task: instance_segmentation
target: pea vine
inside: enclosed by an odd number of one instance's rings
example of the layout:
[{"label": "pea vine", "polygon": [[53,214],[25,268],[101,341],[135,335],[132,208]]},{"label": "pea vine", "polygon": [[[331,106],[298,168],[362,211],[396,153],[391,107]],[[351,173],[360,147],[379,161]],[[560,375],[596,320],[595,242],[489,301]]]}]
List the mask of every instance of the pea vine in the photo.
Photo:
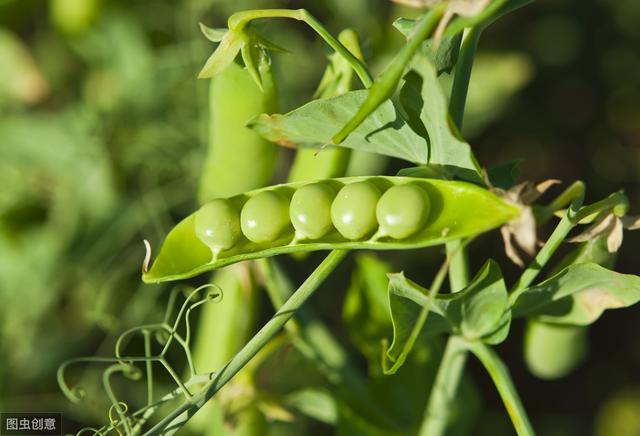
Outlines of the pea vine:
[{"label": "pea vine", "polygon": [[[211,78],[211,102],[225,86],[254,87],[253,117],[231,127],[241,131],[246,153],[256,153],[266,179],[242,184],[237,174],[203,172],[200,208],[177,224],[167,236],[153,262],[149,243],[143,270],[144,282],[174,281],[213,271],[212,283],[226,270],[229,288],[243,282],[249,290],[263,284],[276,313],[215,372],[198,373],[192,358],[190,316],[193,310],[221,300],[223,289],[212,284],[191,290],[170,323],[180,289],[173,292],[163,322],[127,329],[116,341],[114,356],[72,359],[61,366],[57,377],[64,393],[73,403],[83,399],[83,391],[66,383],[67,367],[78,364],[106,365],[101,382],[110,404],[106,426],[81,430],[95,434],[174,435],[224,387],[285,329],[295,348],[335,387],[338,406],[388,435],[416,430],[421,435],[442,435],[451,425],[451,413],[458,394],[468,353],[476,357],[487,370],[519,435],[532,435],[535,431],[507,367],[493,347],[507,339],[512,321],[518,318],[557,325],[589,326],[606,310],[630,306],[640,300],[640,278],[612,271],[608,261],[622,244],[623,229],[639,228],[638,219],[628,216],[629,202],[622,191],[585,206],[585,185],[577,180],[546,205],[536,200],[557,181],[517,184],[511,170],[506,183],[480,165],[460,133],[475,54],[483,31],[497,19],[529,3],[525,0],[419,2],[427,11],[416,20],[400,19],[393,24],[406,38],[406,44],[374,79],[364,61],[355,32],[349,28],[336,38],[306,10],[271,9],[244,11],[231,15],[224,30],[200,25],[207,39],[219,44],[200,73],[200,78]],[[353,249],[402,250],[446,244],[446,255],[428,288],[373,261],[358,272],[375,284],[360,285],[354,273],[354,287],[386,287],[385,317],[394,337],[382,340],[382,360],[378,349],[365,351],[376,355],[378,370],[387,377],[408,366],[413,352],[435,337],[448,337],[425,402],[421,422],[408,430],[399,419],[371,398],[369,383],[327,326],[304,304]],[[254,20],[290,19],[305,23],[334,50],[313,101],[281,115],[265,99],[272,96],[271,53],[286,51],[257,32]],[[467,261],[467,248],[479,234],[500,227],[507,256],[524,269],[516,281],[508,286],[496,261],[488,260],[472,278]],[[365,175],[346,177],[346,164],[359,153],[369,153],[401,159],[410,163],[395,176]],[[271,256],[288,253],[299,257],[316,250],[332,250],[297,288]],[[297,149],[299,154],[289,183],[265,187],[274,171],[273,144]],[[116,375],[147,382],[146,405],[134,411],[117,395],[112,380]],[[158,398],[154,386],[154,366],[159,364],[178,387]],[[211,156],[236,152],[216,139],[215,132],[232,124],[212,117]],[[186,382],[166,358],[170,345],[182,350],[187,370]],[[540,276],[552,266],[557,249],[566,241],[581,244],[541,280]],[[538,250],[537,228],[559,216],[557,226]],[[134,336],[142,336],[144,355],[128,355],[124,352]],[[438,77],[453,71],[450,98],[442,89]],[[243,261],[252,263],[247,274],[222,268]],[[358,77],[365,89],[351,90],[352,73]],[[336,419],[306,410],[308,415],[334,423]],[[589,224],[584,233],[569,238],[572,229]],[[156,413],[181,399],[181,403],[158,418]],[[525,254],[532,258],[527,267],[522,260]]]}]

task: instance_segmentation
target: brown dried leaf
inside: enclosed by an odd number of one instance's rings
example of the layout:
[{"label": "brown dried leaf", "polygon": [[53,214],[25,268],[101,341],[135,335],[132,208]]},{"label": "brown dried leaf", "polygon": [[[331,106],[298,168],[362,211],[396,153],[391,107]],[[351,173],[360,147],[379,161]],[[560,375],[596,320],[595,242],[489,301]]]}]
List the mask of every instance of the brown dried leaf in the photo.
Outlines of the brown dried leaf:
[{"label": "brown dried leaf", "polygon": [[536,223],[534,215],[530,207],[524,207],[518,219],[509,223],[510,231],[511,231],[518,246],[529,255],[533,255],[536,250],[537,241],[536,230]]},{"label": "brown dried leaf", "polygon": [[145,248],[145,256],[143,261],[142,270],[143,273],[147,273],[149,269],[149,266],[151,258],[152,252],[150,244],[148,240],[144,239],[143,241]]},{"label": "brown dried leaf", "polygon": [[512,234],[507,226],[504,226],[500,229],[503,240],[506,255],[513,263],[521,267],[524,267],[524,263],[514,246],[512,242]]},{"label": "brown dried leaf", "polygon": [[455,14],[463,16],[472,16],[476,15],[481,12],[487,7],[491,0],[451,0],[448,10]]},{"label": "brown dried leaf", "polygon": [[624,228],[628,230],[635,230],[640,229],[640,217],[629,216],[625,216],[621,218]]},{"label": "brown dried leaf", "polygon": [[583,232],[578,235],[567,240],[569,242],[576,243],[585,242],[592,239],[596,236],[611,230],[615,224],[616,217],[612,214],[608,214],[603,217],[599,219],[593,224],[589,227]]},{"label": "brown dried leaf", "polygon": [[621,220],[617,217],[615,217],[613,227],[607,239],[607,248],[610,253],[614,253],[618,251],[622,243],[623,239],[623,225]]},{"label": "brown dried leaf", "polygon": [[595,288],[591,288],[574,295],[575,303],[583,308],[589,319],[596,319],[607,309],[613,309],[625,307],[626,305],[624,301],[613,296],[610,293],[607,289]]},{"label": "brown dried leaf", "polygon": [[560,184],[562,181],[555,179],[549,179],[534,185],[529,183],[526,189],[522,193],[520,197],[521,201],[525,204],[531,204],[534,202],[552,186],[556,184]]},{"label": "brown dried leaf", "polygon": [[400,4],[406,6],[414,8],[425,9],[436,5],[437,4],[442,2],[442,0],[390,0],[394,3]]}]

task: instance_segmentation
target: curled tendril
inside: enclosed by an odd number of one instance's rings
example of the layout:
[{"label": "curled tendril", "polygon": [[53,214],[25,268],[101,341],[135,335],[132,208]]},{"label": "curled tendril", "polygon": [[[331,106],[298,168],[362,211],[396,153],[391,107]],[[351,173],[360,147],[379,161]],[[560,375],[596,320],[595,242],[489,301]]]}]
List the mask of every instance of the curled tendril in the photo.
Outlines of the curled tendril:
[{"label": "curled tendril", "polygon": [[97,429],[93,427],[87,427],[83,428],[76,433],[76,436],[80,436],[85,433],[88,432],[92,432],[91,434],[95,436],[96,435],[104,435],[104,434],[101,429]]},{"label": "curled tendril", "polygon": [[84,388],[77,386],[71,387],[66,383],[65,376],[65,372],[69,366],[80,363],[119,363],[120,361],[114,358],[90,357],[84,357],[82,358],[78,358],[70,359],[62,363],[58,369],[57,374],[57,380],[60,388],[65,396],[73,403],[77,403],[86,398],[86,391]]},{"label": "curled tendril", "polygon": [[116,426],[117,428],[118,423],[118,419],[112,415],[115,409],[116,413],[119,413],[117,412],[126,413],[128,410],[128,405],[124,402],[120,401],[115,404],[111,405],[108,410],[108,414],[109,422],[111,426]]},{"label": "curled tendril", "polygon": [[[223,296],[222,290],[216,285],[208,284],[196,288],[181,286],[175,287],[171,292],[163,320],[159,323],[143,325],[126,330],[116,340],[114,357],[90,357],[70,359],[62,363],[58,369],[57,376],[58,383],[65,396],[73,403],[77,403],[86,398],[86,390],[79,386],[70,387],[65,378],[65,372],[69,366],[81,363],[94,363],[111,364],[103,372],[103,387],[111,403],[108,413],[109,424],[99,429],[88,427],[81,430],[77,434],[91,432],[95,435],[105,435],[115,430],[120,435],[138,434],[142,426],[160,405],[171,400],[181,393],[188,398],[192,397],[188,387],[202,383],[212,378],[212,374],[198,374],[193,363],[190,347],[191,336],[190,317],[192,311],[205,303],[220,302]],[[111,384],[111,376],[117,372],[132,380],[140,380],[143,376],[143,371],[135,364],[145,362],[148,391],[147,406],[127,416],[128,405],[117,399]],[[160,362],[177,384],[177,389],[153,403],[153,376],[151,366],[153,362]],[[190,380],[184,384],[174,369],[170,366],[165,357],[173,341],[177,342],[184,351],[190,371]],[[123,351],[130,339],[138,333],[143,335],[145,343],[144,356],[126,356]],[[185,294],[185,300],[181,305],[174,320],[170,322],[179,294]],[[150,340],[153,336],[163,348],[157,355],[152,354]],[[184,320],[185,326],[184,338],[179,332],[179,327]]]}]

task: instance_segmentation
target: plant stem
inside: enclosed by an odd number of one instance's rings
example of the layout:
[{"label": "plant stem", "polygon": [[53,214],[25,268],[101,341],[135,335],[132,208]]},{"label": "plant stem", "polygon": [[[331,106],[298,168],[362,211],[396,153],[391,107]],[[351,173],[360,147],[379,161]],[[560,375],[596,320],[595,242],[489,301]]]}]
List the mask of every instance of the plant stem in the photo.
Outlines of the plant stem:
[{"label": "plant stem", "polygon": [[325,42],[345,59],[352,67],[365,87],[370,87],[373,82],[373,80],[364,62],[359,59],[355,56],[338,40],[314,17],[305,9],[262,9],[258,10],[241,11],[231,16],[228,21],[229,29],[238,29],[248,25],[250,21],[257,19],[270,18],[289,18],[301,21],[310,26]]},{"label": "plant stem", "polygon": [[568,234],[581,220],[589,216],[603,211],[610,210],[614,211],[619,207],[624,208],[628,205],[628,201],[622,193],[616,193],[607,198],[581,208],[580,207],[583,200],[583,195],[579,195],[574,201],[569,209],[538,254],[513,286],[510,295],[510,303],[513,304],[519,295],[527,289],[535,279],[540,271],[545,265]]},{"label": "plant stem", "polygon": [[461,45],[459,56],[456,65],[454,80],[452,87],[449,105],[449,112],[452,120],[459,130],[462,128],[465,104],[468,92],[468,88],[474,59],[482,31],[480,28],[473,28],[465,35]]},{"label": "plant stem", "polygon": [[331,140],[334,145],[342,143],[347,137],[352,132],[376,109],[393,95],[405,69],[423,42],[436,28],[446,8],[446,3],[442,3],[432,8],[419,20],[408,39],[407,43],[392,61],[370,86],[366,86],[369,90],[367,97],[355,114]]},{"label": "plant stem", "polygon": [[478,341],[468,342],[468,348],[482,363],[491,377],[502,399],[516,431],[519,436],[529,436],[535,434],[510,375],[507,367],[497,354],[488,346],[482,342]]},{"label": "plant stem", "polygon": [[346,255],[347,251],[333,250],[291,296],[276,313],[251,339],[214,377],[203,390],[194,395],[192,401],[187,401],[173,411],[146,433],[147,436],[162,434],[166,435],[175,434],[196,412],[259,352],[262,347],[280,331],[286,323],[309,297],[313,294],[326,278],[337,266]]},{"label": "plant stem", "polygon": [[448,418],[464,368],[467,356],[466,351],[467,347],[463,339],[457,336],[450,336],[445,349],[434,384],[432,388],[427,409],[423,418],[423,422],[419,432],[419,436],[431,436],[444,434],[448,423]]},{"label": "plant stem", "polygon": [[[448,415],[462,376],[466,360],[466,353],[455,336],[450,336],[447,343],[429,399],[420,429],[419,435],[438,436],[444,434],[448,419]],[[457,62],[449,107],[449,112],[456,126],[461,127],[474,58],[478,45],[481,29],[472,29],[464,37]],[[447,243],[447,254],[451,256],[449,274],[451,292],[457,292],[466,287],[469,281],[468,265],[465,247],[460,240]]]}]

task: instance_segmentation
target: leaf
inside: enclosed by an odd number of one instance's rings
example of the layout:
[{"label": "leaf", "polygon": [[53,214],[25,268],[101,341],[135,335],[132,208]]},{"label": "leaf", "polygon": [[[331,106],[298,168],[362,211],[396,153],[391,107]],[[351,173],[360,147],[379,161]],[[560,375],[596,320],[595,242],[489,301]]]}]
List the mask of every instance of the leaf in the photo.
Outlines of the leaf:
[{"label": "leaf", "polygon": [[414,70],[405,75],[405,82],[400,93],[400,101],[403,108],[406,112],[409,125],[419,134],[427,138],[429,152],[428,163],[432,165],[440,165],[447,172],[462,179],[482,183],[481,170],[468,144],[455,135],[449,121],[447,100],[437,80],[433,65],[425,59],[415,58],[414,65],[420,67],[420,74]]},{"label": "leaf", "polygon": [[209,27],[204,24],[200,22],[199,25],[200,29],[203,34],[208,40],[212,42],[217,43],[221,42],[223,38],[228,31],[228,28],[215,28]]},{"label": "leaf", "polygon": [[200,72],[197,78],[210,78],[215,76],[221,72],[232,63],[240,51],[245,41],[244,34],[232,31],[228,31],[221,40],[219,45],[211,56],[207,60],[204,66]]},{"label": "leaf", "polygon": [[[434,54],[434,44],[433,39],[429,39],[423,43],[421,52],[428,56],[433,61],[436,69],[438,77],[443,73],[450,73],[457,61],[462,35],[462,33],[452,36],[448,36],[441,39]],[[417,20],[402,18],[398,18],[393,22],[393,26],[403,34],[408,39],[415,25]]]},{"label": "leaf", "polygon": [[487,173],[488,178],[492,186],[504,190],[509,190],[515,185],[517,180],[521,173],[521,166],[524,160],[525,159],[514,159],[488,168]]},{"label": "leaf", "polygon": [[405,277],[403,273],[389,274],[389,300],[393,329],[393,342],[383,355],[383,367],[386,374],[395,372],[403,363],[421,333],[426,337],[446,332],[450,332],[462,335],[471,340],[481,338],[489,343],[501,343],[508,332],[511,317],[508,308],[508,296],[505,284],[497,264],[490,259],[484,266],[468,286],[458,293],[439,295],[433,300],[429,298],[428,291]]},{"label": "leaf", "polygon": [[[318,148],[331,142],[331,138],[352,116],[364,102],[369,91],[359,90],[331,98],[312,101],[286,114],[260,115],[250,120],[248,126],[265,138],[278,144],[289,146],[293,144]],[[426,140],[414,132],[406,123],[390,101],[385,101],[353,132],[339,145],[348,148],[387,155],[420,164],[426,164],[428,160]]]},{"label": "leaf", "polygon": [[405,277],[403,273],[388,274],[389,280],[388,294],[393,330],[393,340],[391,346],[383,353],[383,369],[386,374],[393,374],[402,366],[408,354],[411,350],[422,330],[429,336],[448,331],[449,327],[443,308],[437,300],[432,303],[428,296],[428,291]]},{"label": "leaf", "polygon": [[508,295],[505,283],[497,263],[490,259],[466,288],[459,293],[459,297],[451,301],[446,310],[446,317],[458,333],[470,340],[475,340],[491,334],[509,322],[509,317],[504,317],[508,307]]},{"label": "leaf", "polygon": [[633,275],[618,273],[602,267],[594,263],[583,263],[567,267],[559,273],[538,285],[529,288],[518,295],[513,305],[513,316],[536,316],[542,321],[560,324],[587,325],[595,322],[606,309],[623,308],[634,304],[640,300],[640,277]]}]

